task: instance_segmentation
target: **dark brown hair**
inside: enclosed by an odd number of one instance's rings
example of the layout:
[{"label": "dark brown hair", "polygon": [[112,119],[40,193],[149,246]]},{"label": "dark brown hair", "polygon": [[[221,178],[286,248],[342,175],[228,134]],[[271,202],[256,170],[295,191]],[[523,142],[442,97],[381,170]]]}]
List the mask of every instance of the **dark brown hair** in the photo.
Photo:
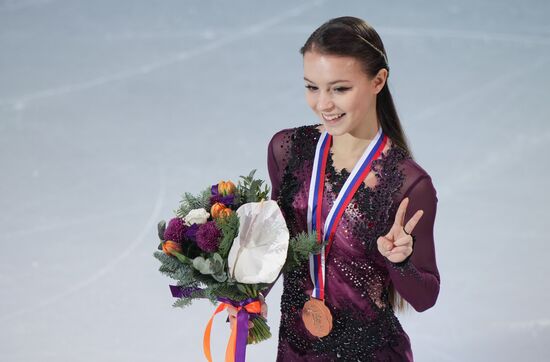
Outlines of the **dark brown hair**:
[{"label": "dark brown hair", "polygon": [[[381,38],[371,25],[361,19],[349,16],[345,16],[332,19],[324,23],[312,33],[300,51],[303,56],[307,51],[314,51],[321,54],[353,57],[360,61],[366,74],[372,79],[382,68],[387,69],[389,78],[389,69],[386,53]],[[396,145],[404,150],[412,157],[408,143],[403,130],[386,80],[384,87],[377,95],[376,102],[377,116],[383,131]],[[403,312],[407,305],[404,300],[396,291],[394,285],[390,283],[388,299],[393,308]]]},{"label": "dark brown hair", "polygon": [[[302,56],[308,51],[314,51],[321,54],[353,57],[360,61],[366,74],[372,79],[382,68],[387,69],[389,78],[389,69],[386,53],[381,39],[373,27],[360,18],[345,16],[331,19],[320,26],[312,33],[300,50]],[[383,132],[399,147],[411,154],[409,146],[403,130],[386,80],[384,87],[377,95],[376,101],[377,115]]]}]

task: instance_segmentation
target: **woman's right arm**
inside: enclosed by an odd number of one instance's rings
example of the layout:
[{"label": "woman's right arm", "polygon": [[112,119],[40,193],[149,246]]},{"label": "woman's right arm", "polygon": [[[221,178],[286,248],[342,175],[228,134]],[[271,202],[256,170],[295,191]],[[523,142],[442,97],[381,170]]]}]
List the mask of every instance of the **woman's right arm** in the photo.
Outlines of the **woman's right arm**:
[{"label": "woman's right arm", "polygon": [[[290,150],[292,143],[291,141],[293,129],[284,129],[274,134],[269,143],[267,151],[267,155],[268,171],[271,183],[271,200],[274,200],[278,202],[283,176],[289,160]],[[266,297],[283,272],[281,271],[273,283],[272,282],[266,290],[262,291],[263,296]]]},{"label": "woman's right arm", "polygon": [[[277,201],[280,191],[284,171],[288,162],[288,157],[290,150],[291,129],[285,129],[274,134],[269,143],[267,151],[267,161],[268,169],[271,185],[271,199]],[[262,315],[267,318],[267,306],[265,302],[265,298],[282,273],[281,271],[274,282],[270,283],[268,287],[261,292]],[[228,319],[232,327],[237,312],[236,308],[229,306],[227,310],[229,315]],[[249,328],[252,326],[249,322]]]}]

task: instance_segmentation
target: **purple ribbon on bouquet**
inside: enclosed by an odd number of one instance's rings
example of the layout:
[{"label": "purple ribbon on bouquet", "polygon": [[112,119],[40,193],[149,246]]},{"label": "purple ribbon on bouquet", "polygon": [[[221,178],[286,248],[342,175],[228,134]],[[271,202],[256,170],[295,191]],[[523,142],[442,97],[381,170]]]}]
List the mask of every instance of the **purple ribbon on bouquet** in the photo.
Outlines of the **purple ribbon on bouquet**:
[{"label": "purple ribbon on bouquet", "polygon": [[195,287],[185,287],[179,286],[169,285],[171,292],[172,296],[176,298],[186,298],[190,297],[192,293],[202,290],[201,288]]},{"label": "purple ribbon on bouquet", "polygon": [[[223,297],[217,297],[218,301],[227,305],[230,305],[238,309],[237,316],[235,349],[234,362],[245,362],[246,351],[248,331],[248,321],[260,315],[261,306],[259,302],[259,298],[248,298],[241,301],[237,301]],[[178,298],[190,297],[194,293],[203,289],[196,287],[186,287],[170,285],[170,288],[172,296]]]},{"label": "purple ribbon on bouquet", "polygon": [[240,301],[235,301],[228,298],[218,297],[217,300],[225,304],[229,304],[238,309],[237,317],[237,332],[235,352],[235,362],[245,362],[248,331],[248,322],[250,318],[254,318],[260,314],[258,309],[258,313],[250,312],[245,308],[251,304],[259,301],[259,298],[248,298],[244,300]]}]

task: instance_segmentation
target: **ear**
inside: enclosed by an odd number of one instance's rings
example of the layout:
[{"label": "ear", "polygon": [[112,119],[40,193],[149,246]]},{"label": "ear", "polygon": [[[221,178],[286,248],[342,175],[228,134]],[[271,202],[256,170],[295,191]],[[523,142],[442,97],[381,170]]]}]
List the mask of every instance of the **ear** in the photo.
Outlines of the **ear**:
[{"label": "ear", "polygon": [[372,78],[371,82],[373,89],[373,93],[377,94],[382,90],[385,84],[387,79],[388,73],[387,69],[383,68],[378,71],[378,73]]}]

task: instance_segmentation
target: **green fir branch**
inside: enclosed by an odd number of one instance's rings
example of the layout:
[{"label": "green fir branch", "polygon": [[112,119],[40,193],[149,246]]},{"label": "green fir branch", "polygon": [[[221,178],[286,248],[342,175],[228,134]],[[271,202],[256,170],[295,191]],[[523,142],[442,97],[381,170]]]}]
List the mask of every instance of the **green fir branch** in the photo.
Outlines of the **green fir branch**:
[{"label": "green fir branch", "polygon": [[191,286],[195,284],[196,277],[194,268],[190,265],[181,263],[178,259],[172,256],[166,254],[162,252],[156,251],[153,256],[158,259],[161,263],[159,270],[162,274],[166,275],[171,278],[180,282],[180,285]]},{"label": "green fir branch", "polygon": [[196,281],[195,272],[192,267],[182,265],[182,267],[175,271],[173,274],[172,278],[178,281],[178,284],[181,285],[190,287],[193,286],[197,286],[200,284]]},{"label": "green fir branch", "polygon": [[157,259],[158,259],[165,268],[167,270],[169,270],[174,271],[178,269],[181,264],[181,262],[176,258],[172,256],[168,255],[163,252],[159,251],[155,251],[153,255]]},{"label": "green fir branch", "polygon": [[184,218],[192,210],[202,208],[209,212],[210,208],[211,186],[201,192],[198,196],[195,196],[189,192],[185,192],[182,196],[182,200],[180,201],[180,205],[178,209],[174,211],[177,217]]},{"label": "green fir branch", "polygon": [[176,307],[183,308],[190,306],[192,304],[193,298],[189,297],[185,297],[187,298],[179,298],[174,302],[172,306],[176,308]]},{"label": "green fir branch", "polygon": [[290,239],[289,244],[287,255],[287,259],[284,267],[286,271],[289,271],[301,265],[301,264],[309,259],[309,254],[318,254],[321,250],[322,246],[326,245],[326,242],[322,244],[317,243],[316,233],[301,232],[294,237]]}]

